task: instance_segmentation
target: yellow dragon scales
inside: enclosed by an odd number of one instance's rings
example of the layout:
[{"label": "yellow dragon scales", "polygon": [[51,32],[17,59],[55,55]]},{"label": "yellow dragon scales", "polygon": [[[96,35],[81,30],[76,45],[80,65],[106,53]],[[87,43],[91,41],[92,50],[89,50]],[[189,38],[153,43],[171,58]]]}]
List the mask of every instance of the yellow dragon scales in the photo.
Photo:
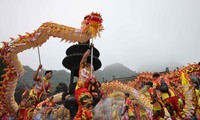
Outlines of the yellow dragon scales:
[{"label": "yellow dragon scales", "polygon": [[[183,108],[183,111],[186,117],[187,118],[189,119],[194,117],[196,113],[196,110],[199,109],[197,105],[198,102],[197,97],[195,93],[195,89],[190,78],[190,76],[200,76],[200,67],[198,64],[194,63],[195,64],[189,64],[178,70],[169,72],[170,73],[160,75],[164,78],[168,78],[173,86],[176,93],[180,95],[179,97],[185,100],[185,104]],[[138,91],[140,89],[139,86],[142,82],[152,81],[152,74],[154,73],[148,72],[145,72],[141,73],[132,81],[127,84]],[[139,95],[137,99],[140,100],[144,99],[143,100],[143,105],[146,106],[149,104],[149,100],[146,96],[145,99],[143,96]]]}]

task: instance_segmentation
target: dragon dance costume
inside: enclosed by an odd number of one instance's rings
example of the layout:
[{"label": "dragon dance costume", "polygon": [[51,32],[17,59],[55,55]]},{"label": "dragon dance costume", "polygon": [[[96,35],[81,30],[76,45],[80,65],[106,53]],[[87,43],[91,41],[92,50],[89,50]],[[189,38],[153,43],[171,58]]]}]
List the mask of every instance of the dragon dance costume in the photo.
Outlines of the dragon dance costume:
[{"label": "dragon dance costume", "polygon": [[[87,67],[87,63],[80,63],[79,74],[79,76],[75,90],[75,97],[78,104],[78,112],[77,112],[75,117],[74,120],[89,120],[93,119],[92,109],[93,107],[93,97],[95,97],[97,93],[93,92],[95,91],[92,92],[92,88],[93,90],[96,86],[96,82],[97,83],[95,76],[92,74],[91,76],[91,72],[90,67]],[[95,80],[95,84],[93,84],[89,81],[92,79],[94,79]]]},{"label": "dragon dance costume", "polygon": [[[43,81],[39,81],[39,78],[38,80],[31,90],[27,90],[23,93],[22,98],[22,100],[19,106],[19,108],[18,112],[19,112],[18,116],[18,120],[32,120],[32,118],[33,112],[36,107],[41,100],[45,98],[43,98],[44,96]],[[44,82],[44,87],[46,92],[49,93],[50,91],[50,83],[45,77],[43,78]]]},{"label": "dragon dance costume", "polygon": [[[128,116],[129,117],[127,118],[131,120],[136,118],[135,110],[133,101],[128,97],[126,98],[125,99],[125,105],[123,110],[122,113],[123,117],[125,114],[126,112]],[[122,119],[125,120],[126,120],[126,118],[126,117]]]},{"label": "dragon dance costume", "polygon": [[164,111],[163,106],[164,108],[164,105],[159,97],[158,97],[156,92],[155,94],[156,94],[154,97],[154,91],[155,92],[153,88],[151,86],[148,90],[149,93],[151,97],[153,106],[153,119],[156,120],[161,120],[159,119],[164,118],[164,113],[165,115]]},{"label": "dragon dance costume", "polygon": [[[174,90],[170,87],[169,81],[170,80],[165,78],[164,80],[168,85],[169,89],[167,93],[165,93],[161,92],[161,97],[167,109],[171,116],[172,120],[176,120],[177,115],[181,118],[183,117],[183,113],[181,111],[179,107],[178,101],[178,97],[175,94]],[[154,88],[159,88],[161,83],[161,78],[157,78],[154,82]]]}]

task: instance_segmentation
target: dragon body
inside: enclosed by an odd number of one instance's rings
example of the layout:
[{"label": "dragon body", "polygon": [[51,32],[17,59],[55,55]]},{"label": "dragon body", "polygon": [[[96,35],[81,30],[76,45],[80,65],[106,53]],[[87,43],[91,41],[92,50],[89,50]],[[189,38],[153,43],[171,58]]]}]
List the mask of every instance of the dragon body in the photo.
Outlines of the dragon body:
[{"label": "dragon body", "polygon": [[12,115],[16,114],[17,110],[18,110],[18,106],[14,98],[14,95],[17,83],[19,77],[23,75],[24,71],[23,67],[18,58],[17,54],[31,48],[34,48],[40,46],[46,42],[51,36],[61,38],[62,40],[60,41],[70,42],[74,43],[75,42],[81,42],[79,43],[87,42],[89,39],[94,38],[99,35],[99,32],[103,30],[102,21],[101,15],[97,13],[92,13],[86,16],[88,18],[83,20],[81,28],[79,29],[58,24],[56,23],[48,22],[41,25],[37,30],[32,33],[26,33],[26,35],[19,35],[19,37],[15,39],[16,38],[9,38],[12,40],[9,42],[2,42],[3,46],[0,50],[0,57],[6,66],[3,70],[4,74],[0,76],[3,80],[0,83],[1,87],[0,88],[1,93],[0,94],[0,106],[4,108],[4,112],[9,112],[11,116]]}]

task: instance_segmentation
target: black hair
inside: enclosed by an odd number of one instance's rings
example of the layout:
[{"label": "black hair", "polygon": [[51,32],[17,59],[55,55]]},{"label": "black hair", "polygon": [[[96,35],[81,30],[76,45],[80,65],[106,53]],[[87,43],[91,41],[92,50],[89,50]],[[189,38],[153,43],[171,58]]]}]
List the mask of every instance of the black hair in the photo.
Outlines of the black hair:
[{"label": "black hair", "polygon": [[131,95],[129,93],[125,93],[125,96],[129,97]]},{"label": "black hair", "polygon": [[154,78],[155,76],[156,78],[160,77],[160,74],[158,72],[154,72],[156,73],[153,73],[152,77]]},{"label": "black hair", "polygon": [[90,16],[88,15],[87,15],[83,18],[86,19]]},{"label": "black hair", "polygon": [[52,70],[47,70],[45,73],[45,77],[46,75],[46,74],[50,73],[54,73],[53,72]]},{"label": "black hair", "polygon": [[153,82],[149,81],[144,84],[146,85],[151,85],[149,86],[153,87]]}]

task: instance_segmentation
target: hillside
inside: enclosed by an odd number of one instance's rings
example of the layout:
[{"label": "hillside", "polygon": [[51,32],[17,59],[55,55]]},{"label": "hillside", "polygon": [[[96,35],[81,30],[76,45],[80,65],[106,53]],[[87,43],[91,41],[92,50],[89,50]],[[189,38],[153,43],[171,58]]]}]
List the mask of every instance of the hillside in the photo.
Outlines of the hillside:
[{"label": "hillside", "polygon": [[[114,64],[107,66],[102,70],[95,71],[95,75],[100,82],[104,82],[102,81],[105,80],[109,81],[113,79],[113,77],[117,77],[116,78],[120,77],[124,77],[135,76],[136,74],[137,73],[133,71],[121,64],[117,63],[115,64]],[[60,83],[62,82],[67,84],[69,87],[70,77],[70,73],[64,70],[53,70],[53,77],[50,81],[52,85],[51,92],[55,91],[55,87]],[[34,84],[33,77],[33,76],[35,72],[33,69],[28,66],[24,66],[24,70],[26,71],[23,76],[19,79],[17,86],[17,87],[21,86],[25,86],[24,84],[26,84],[29,88]],[[46,70],[42,70],[43,72]],[[23,82],[24,79],[24,83]]]},{"label": "hillside", "polygon": [[110,81],[114,78],[113,77],[117,78],[126,77],[135,76],[136,74],[136,72],[131,70],[123,65],[119,63],[116,63],[105,67],[102,71],[100,70],[99,70],[94,73],[96,77],[97,77],[100,82],[102,82],[104,80]]}]

